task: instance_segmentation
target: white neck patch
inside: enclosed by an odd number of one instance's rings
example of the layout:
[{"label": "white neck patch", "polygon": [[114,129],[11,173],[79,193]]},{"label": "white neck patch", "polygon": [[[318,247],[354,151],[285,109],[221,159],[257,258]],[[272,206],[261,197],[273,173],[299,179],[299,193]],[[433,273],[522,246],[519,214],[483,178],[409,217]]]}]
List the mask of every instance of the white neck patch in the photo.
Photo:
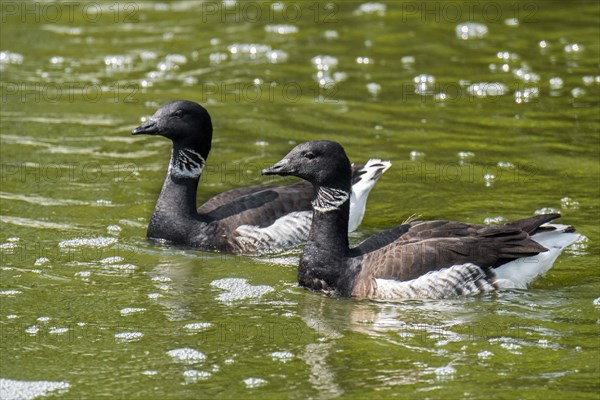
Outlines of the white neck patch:
[{"label": "white neck patch", "polygon": [[349,197],[349,193],[343,190],[331,188],[323,187],[319,187],[316,198],[312,203],[314,209],[320,212],[325,212],[332,211],[338,209],[341,205],[347,201]]},{"label": "white neck patch", "polygon": [[172,177],[179,178],[199,178],[202,173],[205,161],[201,155],[195,151],[190,149],[177,150],[172,156],[168,172]]}]

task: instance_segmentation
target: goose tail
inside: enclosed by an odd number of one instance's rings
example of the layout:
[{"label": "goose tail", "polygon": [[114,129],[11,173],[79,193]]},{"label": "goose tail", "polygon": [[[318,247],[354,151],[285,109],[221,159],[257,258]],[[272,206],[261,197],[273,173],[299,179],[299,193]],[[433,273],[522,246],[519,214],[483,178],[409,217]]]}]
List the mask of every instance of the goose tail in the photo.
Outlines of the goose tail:
[{"label": "goose tail", "polygon": [[383,173],[392,166],[390,161],[383,161],[379,159],[370,159],[366,164],[353,167],[352,186],[352,191],[350,199],[350,207],[349,232],[354,231],[361,223],[365,212],[368,195],[377,181]]},{"label": "goose tail", "polygon": [[524,289],[536,278],[544,274],[550,269],[557,258],[563,250],[572,244],[584,238],[584,236],[576,232],[572,226],[556,224],[543,224],[538,231],[530,237],[548,250],[531,257],[525,257],[517,259],[502,265],[494,270],[496,277],[495,285],[499,288],[517,288]]}]

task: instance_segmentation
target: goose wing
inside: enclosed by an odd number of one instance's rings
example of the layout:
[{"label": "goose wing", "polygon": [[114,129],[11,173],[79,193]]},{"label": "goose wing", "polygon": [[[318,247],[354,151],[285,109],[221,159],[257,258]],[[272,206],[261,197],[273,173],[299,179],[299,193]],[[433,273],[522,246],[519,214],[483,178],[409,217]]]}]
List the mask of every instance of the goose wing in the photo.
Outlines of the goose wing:
[{"label": "goose wing", "polygon": [[[533,217],[498,226],[488,226],[448,221],[438,221],[418,222],[401,226],[383,234],[378,238],[361,243],[357,248],[352,250],[352,256],[360,257],[361,270],[357,279],[388,279],[405,281],[417,278],[429,272],[459,264],[470,263],[486,268],[495,267],[514,259],[532,256],[548,250],[530,238],[530,234],[540,229],[540,225],[557,217],[556,215],[546,215]],[[377,247],[378,241],[384,246]]]}]

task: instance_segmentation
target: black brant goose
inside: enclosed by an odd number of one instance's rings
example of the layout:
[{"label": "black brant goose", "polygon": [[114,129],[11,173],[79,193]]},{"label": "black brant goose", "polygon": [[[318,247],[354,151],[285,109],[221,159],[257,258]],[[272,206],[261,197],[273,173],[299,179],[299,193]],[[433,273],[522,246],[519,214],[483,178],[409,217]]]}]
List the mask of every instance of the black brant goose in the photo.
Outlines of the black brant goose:
[{"label": "black brant goose", "polygon": [[[172,154],[167,175],[148,228],[147,234],[149,238],[177,245],[190,246],[205,250],[213,250],[238,253],[260,253],[277,250],[306,241],[311,224],[312,216],[310,201],[312,197],[312,185],[306,182],[275,186],[262,185],[239,188],[222,193],[210,199],[196,210],[196,194],[200,176],[211,148],[212,134],[212,122],[207,110],[195,102],[179,100],[171,102],[159,108],[153,116],[132,131],[133,135],[143,134],[164,136],[173,142]],[[355,229],[360,223],[364,214],[368,194],[377,180],[390,166],[390,162],[371,159],[366,165],[356,167],[353,172],[351,220],[350,230]]]},{"label": "black brant goose", "polygon": [[552,220],[558,218],[559,214],[540,215],[495,226],[488,226],[441,220],[410,222],[368,238],[356,247],[349,248],[347,231],[351,177],[350,164],[342,146],[332,141],[313,141],[298,145],[279,162],[261,172],[265,175],[293,175],[309,181],[314,187],[312,227],[299,264],[298,277],[300,285],[311,289],[368,299],[397,300],[416,298],[442,298],[454,295],[481,293],[501,288],[523,288],[537,276],[547,271],[561,251],[580,237],[572,227],[546,224]]}]

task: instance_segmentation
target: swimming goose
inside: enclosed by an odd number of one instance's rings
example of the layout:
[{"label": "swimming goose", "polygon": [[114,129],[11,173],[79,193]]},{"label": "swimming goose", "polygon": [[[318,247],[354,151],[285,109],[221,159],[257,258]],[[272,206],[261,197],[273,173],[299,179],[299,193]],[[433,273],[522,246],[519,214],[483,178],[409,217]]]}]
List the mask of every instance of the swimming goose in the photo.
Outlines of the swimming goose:
[{"label": "swimming goose", "polygon": [[[276,186],[260,185],[234,189],[220,194],[210,199],[197,209],[196,198],[198,183],[211,148],[212,134],[212,124],[208,111],[195,102],[179,100],[160,107],[153,116],[140,126],[133,130],[132,134],[160,135],[170,139],[173,143],[172,154],[165,180],[147,231],[148,238],[179,245],[195,247],[204,250],[213,250],[237,253],[260,253],[277,250],[303,242],[307,239],[312,217],[310,202],[312,195],[312,186],[305,182]],[[351,212],[351,229],[355,229],[361,222],[369,192],[377,180],[391,165],[388,161],[373,160],[355,168],[352,196],[354,202]]]},{"label": "swimming goose", "polygon": [[540,215],[495,226],[488,226],[441,220],[409,222],[371,237],[354,248],[349,247],[347,231],[351,177],[350,163],[341,145],[330,141],[313,141],[298,145],[279,162],[261,172],[265,175],[293,175],[308,181],[314,186],[312,226],[299,263],[298,278],[300,285],[310,289],[331,292],[344,296],[384,300],[396,300],[422,298],[442,298],[454,295],[483,293],[501,288],[523,288],[537,276],[546,272],[563,249],[581,237],[572,227],[546,224],[552,220],[558,218],[559,214]]}]

